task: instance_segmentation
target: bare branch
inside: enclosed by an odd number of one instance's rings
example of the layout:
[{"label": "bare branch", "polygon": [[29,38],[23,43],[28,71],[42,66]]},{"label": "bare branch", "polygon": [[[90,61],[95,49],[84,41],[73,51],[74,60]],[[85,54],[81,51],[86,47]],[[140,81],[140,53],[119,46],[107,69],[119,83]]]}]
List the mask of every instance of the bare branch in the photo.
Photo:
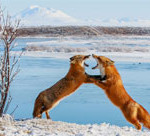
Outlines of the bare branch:
[{"label": "bare branch", "polygon": [[12,100],[12,98],[13,97],[9,96],[8,101],[5,108],[4,113],[5,115],[7,111]]},{"label": "bare branch", "polygon": [[[12,100],[11,94],[10,96],[9,94],[9,98],[7,98],[10,91],[10,85],[13,80],[14,80],[15,76],[19,73],[19,65],[16,64],[19,62],[22,52],[17,58],[16,55],[11,56],[11,52],[14,47],[15,47],[13,43],[17,36],[17,31],[19,27],[20,21],[21,20],[16,20],[13,24],[13,22],[10,15],[8,13],[6,17],[0,7],[0,40],[1,40],[3,44],[2,46],[3,50],[2,50],[3,52],[4,53],[0,52],[0,93],[1,97],[0,104],[0,115],[1,117],[3,113],[6,113]],[[17,65],[18,67],[16,67]]]},{"label": "bare branch", "polygon": [[17,108],[18,108],[18,104],[13,111],[10,115],[13,115]]}]

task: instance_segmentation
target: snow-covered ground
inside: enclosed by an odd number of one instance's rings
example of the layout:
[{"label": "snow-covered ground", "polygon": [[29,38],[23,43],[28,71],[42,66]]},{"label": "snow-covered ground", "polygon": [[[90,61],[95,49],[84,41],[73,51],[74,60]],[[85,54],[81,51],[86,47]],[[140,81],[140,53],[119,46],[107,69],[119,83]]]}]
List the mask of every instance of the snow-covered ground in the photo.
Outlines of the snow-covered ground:
[{"label": "snow-covered ground", "polygon": [[2,118],[0,118],[0,136],[148,136],[150,135],[150,131],[147,130],[139,131],[131,127],[126,127],[128,126],[123,127],[119,127],[114,125],[110,125],[105,123],[100,124],[96,124],[90,125],[92,124],[83,125],[79,125],[74,123],[58,122],[45,119],[33,119],[21,121],[17,121],[13,120],[13,118],[8,115],[6,115]]}]

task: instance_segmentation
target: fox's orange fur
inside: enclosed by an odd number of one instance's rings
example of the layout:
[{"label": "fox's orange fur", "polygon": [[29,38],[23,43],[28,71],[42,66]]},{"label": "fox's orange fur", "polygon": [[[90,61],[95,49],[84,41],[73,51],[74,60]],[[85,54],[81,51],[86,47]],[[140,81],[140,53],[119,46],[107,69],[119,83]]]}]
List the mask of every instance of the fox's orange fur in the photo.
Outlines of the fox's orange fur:
[{"label": "fox's orange fur", "polygon": [[[91,83],[93,82],[91,77],[86,74],[85,72],[84,63],[85,65],[84,61],[89,58],[90,55],[86,56],[82,55],[77,55],[71,58],[70,59],[70,67],[69,71],[65,77],[60,80],[55,84],[51,87],[45,90],[39,94],[35,102],[33,114],[33,117],[37,117],[41,118],[43,112],[47,113],[46,114],[47,119],[51,118],[50,117],[48,111],[58,104],[60,100],[74,92],[78,87],[84,83]],[[86,65],[87,67],[87,64]]]},{"label": "fox's orange fur", "polygon": [[139,130],[142,128],[140,123],[144,123],[142,124],[149,129],[150,129],[150,116],[148,112],[139,104],[132,99],[126,91],[124,87],[122,82],[121,77],[116,68],[114,65],[114,62],[108,58],[107,58],[103,56],[99,56],[93,55],[93,56],[96,60],[98,64],[95,68],[99,68],[102,75],[103,77],[104,75],[106,76],[106,80],[102,81],[98,80],[95,82],[96,85],[103,89],[108,97],[112,102],[115,105],[120,108],[120,109],[127,120],[131,123]]}]

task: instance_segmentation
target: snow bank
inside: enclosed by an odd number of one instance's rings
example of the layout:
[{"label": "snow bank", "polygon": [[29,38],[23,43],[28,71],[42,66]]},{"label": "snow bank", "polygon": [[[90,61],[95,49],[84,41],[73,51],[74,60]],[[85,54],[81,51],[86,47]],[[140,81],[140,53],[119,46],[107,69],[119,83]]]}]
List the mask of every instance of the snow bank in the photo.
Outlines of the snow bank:
[{"label": "snow bank", "polygon": [[82,55],[95,54],[108,57],[115,61],[126,62],[124,61],[129,62],[150,62],[150,53],[148,52],[133,52],[129,53],[119,52],[100,52],[92,51],[76,52],[71,52],[67,53],[59,52],[55,52],[39,51],[25,51],[22,56],[37,57],[45,57],[61,59],[68,59],[73,56],[75,55],[82,54]]},{"label": "snow bank", "polygon": [[5,117],[0,118],[0,135],[15,136],[59,136],[146,136],[150,135],[150,131],[148,130],[139,131],[134,128],[125,126],[126,127],[121,127],[104,123],[99,125],[100,124],[92,124],[94,125],[89,124],[85,125],[81,125],[70,123],[62,122],[58,122],[45,119],[33,119],[21,121],[15,121],[8,115],[3,116]]},{"label": "snow bank", "polygon": [[73,52],[89,52],[95,50],[93,51],[102,52],[122,52],[120,53],[125,52],[125,53],[128,52],[150,52],[150,47],[144,47],[136,46],[132,47],[128,46],[117,46],[119,47],[115,46],[116,47],[112,46],[96,46],[82,47],[78,47],[62,46],[34,46],[30,45],[32,46],[27,46],[25,49],[25,50],[30,51],[41,51],[54,52],[58,53],[56,52],[62,52],[66,53]]},{"label": "snow bank", "polygon": [[76,45],[74,46],[80,45],[78,46],[84,45],[101,46],[99,45],[112,46],[120,46],[127,45],[137,46],[141,45],[146,46],[150,46],[150,36],[124,36],[118,35],[120,36],[115,35],[115,36],[106,35],[102,35],[98,37],[91,37],[90,39],[86,37],[77,37],[72,36],[64,37],[56,37],[48,41],[39,41],[27,42],[27,45],[31,46],[32,45],[41,46],[46,45],[51,46],[56,45],[54,46],[66,45]]},{"label": "snow bank", "polygon": [[77,37],[73,37],[57,38],[46,41],[35,41],[31,42],[31,41],[27,42],[27,46],[24,48],[25,52],[24,55],[26,56],[39,57],[50,57],[62,59],[63,58],[67,59],[72,56],[78,54],[94,54],[107,56],[116,61],[121,61],[142,62],[150,62],[150,36],[100,36],[102,37],[94,38],[94,37],[90,39]]}]

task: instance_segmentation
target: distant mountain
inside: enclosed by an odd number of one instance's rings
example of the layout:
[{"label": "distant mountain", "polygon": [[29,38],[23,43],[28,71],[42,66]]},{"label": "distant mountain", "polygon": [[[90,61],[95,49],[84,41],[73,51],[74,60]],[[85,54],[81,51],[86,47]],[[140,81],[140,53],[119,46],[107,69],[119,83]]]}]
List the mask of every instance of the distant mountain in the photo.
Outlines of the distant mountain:
[{"label": "distant mountain", "polygon": [[48,8],[44,8],[39,6],[32,6],[28,8],[15,15],[15,18],[21,19],[21,22],[23,26],[37,26],[48,25],[57,26],[61,25],[59,26],[66,25],[74,25],[80,22],[80,21],[62,12],[63,11]]},{"label": "distant mountain", "polygon": [[86,24],[88,25],[103,26],[113,26],[111,27],[118,26],[122,26],[137,27],[150,27],[150,20],[146,19],[148,20],[138,19],[122,18],[118,18],[120,19],[98,19],[90,20],[86,20]]},{"label": "distant mountain", "polygon": [[59,10],[57,10],[50,8],[46,8],[38,6],[32,6],[22,11],[14,16],[16,18],[21,19],[21,24],[24,26],[62,26],[72,25],[73,26],[89,25],[96,26],[122,26],[139,27],[150,27],[150,20],[135,19],[131,19],[126,17],[125,18],[113,19],[94,19],[80,20],[70,16]]}]

